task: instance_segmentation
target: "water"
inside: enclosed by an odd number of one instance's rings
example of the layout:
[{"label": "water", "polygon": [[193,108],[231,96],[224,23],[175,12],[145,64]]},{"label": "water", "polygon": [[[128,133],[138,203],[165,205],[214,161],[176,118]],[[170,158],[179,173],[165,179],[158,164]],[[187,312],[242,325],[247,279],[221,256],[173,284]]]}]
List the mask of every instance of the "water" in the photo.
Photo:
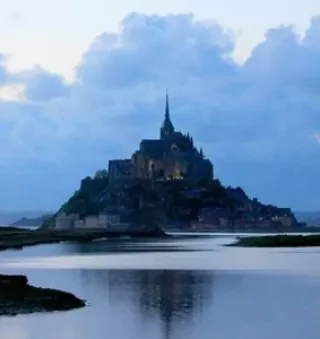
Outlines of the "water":
[{"label": "water", "polygon": [[82,245],[70,244],[47,245],[28,248],[22,251],[8,251],[0,253],[0,271],[6,273],[20,273],[27,274],[32,284],[63,289],[87,300],[89,306],[73,311],[0,318],[0,339],[149,339],[199,339],[318,339],[320,331],[318,311],[320,306],[320,248],[280,249],[261,249],[233,248],[220,246],[234,240],[230,237],[198,237],[200,238],[174,239],[149,242],[135,241],[105,241]]}]

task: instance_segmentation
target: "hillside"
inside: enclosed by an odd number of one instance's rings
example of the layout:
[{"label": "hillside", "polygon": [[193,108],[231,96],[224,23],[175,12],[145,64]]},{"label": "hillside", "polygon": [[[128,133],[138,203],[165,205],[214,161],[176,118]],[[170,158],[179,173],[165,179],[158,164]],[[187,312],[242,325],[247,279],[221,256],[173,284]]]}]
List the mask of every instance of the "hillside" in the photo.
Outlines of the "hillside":
[{"label": "hillside", "polygon": [[43,221],[42,226],[44,228],[49,228],[53,227],[54,223],[54,219],[56,215],[60,212],[64,212],[68,214],[79,214],[79,218],[83,218],[89,215],[97,214],[102,212],[106,207],[105,195],[108,188],[108,174],[106,170],[97,171],[93,177],[88,176],[81,180],[79,189],[75,191],[71,197],[63,204],[57,212],[53,214],[47,219]]},{"label": "hillside", "polygon": [[29,211],[24,210],[20,211],[0,211],[0,225],[8,226],[9,225],[16,222],[23,218],[32,219],[37,218],[40,216],[49,214],[52,212],[46,211]]},{"label": "hillside", "polygon": [[47,214],[34,218],[28,218],[24,217],[16,221],[9,226],[18,227],[26,227],[37,226],[41,226],[45,220],[49,219],[50,218],[52,214]]},{"label": "hillside", "polygon": [[[92,177],[87,177],[82,180],[79,188],[61,207],[57,212],[64,212],[68,214],[78,214],[81,219],[89,215],[95,215],[112,210],[121,210],[122,220],[138,224],[157,223],[162,225],[171,224],[189,224],[194,221],[198,221],[200,212],[207,207],[225,210],[232,225],[242,218],[271,220],[274,215],[290,215],[295,222],[295,217],[290,209],[277,207],[272,205],[264,205],[256,199],[250,199],[240,187],[235,188],[223,186],[218,179],[191,185],[183,180],[179,180],[156,182],[155,186],[151,186],[150,182],[133,181],[131,185],[119,191],[114,192],[108,188],[108,172],[104,170],[98,172]],[[53,227],[55,214],[43,223],[43,227]]]}]

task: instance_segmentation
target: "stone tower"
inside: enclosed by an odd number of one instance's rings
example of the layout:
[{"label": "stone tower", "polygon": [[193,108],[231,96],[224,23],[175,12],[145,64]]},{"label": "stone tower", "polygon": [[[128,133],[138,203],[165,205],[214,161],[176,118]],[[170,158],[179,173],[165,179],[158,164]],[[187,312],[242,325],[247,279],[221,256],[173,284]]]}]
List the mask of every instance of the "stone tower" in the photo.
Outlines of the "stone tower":
[{"label": "stone tower", "polygon": [[163,140],[167,138],[165,137],[172,135],[174,132],[174,128],[170,118],[170,114],[169,101],[168,91],[166,89],[166,97],[165,116],[164,121],[160,130],[160,139]]}]

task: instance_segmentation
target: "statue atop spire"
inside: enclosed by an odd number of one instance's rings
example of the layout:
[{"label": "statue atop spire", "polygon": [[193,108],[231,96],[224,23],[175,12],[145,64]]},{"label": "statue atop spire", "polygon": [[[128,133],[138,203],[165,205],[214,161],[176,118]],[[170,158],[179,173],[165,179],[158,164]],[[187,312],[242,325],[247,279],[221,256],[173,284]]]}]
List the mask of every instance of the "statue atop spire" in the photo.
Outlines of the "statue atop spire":
[{"label": "statue atop spire", "polygon": [[169,99],[168,91],[166,88],[166,96],[165,115],[164,121],[163,123],[160,132],[160,137],[161,139],[165,139],[165,138],[173,133],[174,133],[174,128],[170,118],[170,114]]}]

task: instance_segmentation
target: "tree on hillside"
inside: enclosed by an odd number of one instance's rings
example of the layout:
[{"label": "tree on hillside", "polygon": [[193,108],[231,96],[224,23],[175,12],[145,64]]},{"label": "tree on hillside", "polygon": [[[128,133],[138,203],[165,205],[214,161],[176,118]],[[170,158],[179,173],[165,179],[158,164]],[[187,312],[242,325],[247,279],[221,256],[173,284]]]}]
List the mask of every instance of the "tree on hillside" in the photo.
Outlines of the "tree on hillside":
[{"label": "tree on hillside", "polygon": [[108,186],[108,175],[106,170],[96,171],[94,178],[88,176],[81,180],[80,188],[76,191],[70,199],[63,205],[62,210],[68,214],[71,213],[75,213],[79,214],[81,218],[86,216],[100,213],[103,209],[105,204],[99,200],[101,194]]},{"label": "tree on hillside", "polygon": [[94,174],[94,178],[100,179],[107,178],[108,178],[108,171],[105,169],[100,170],[96,171],[95,176]]}]

